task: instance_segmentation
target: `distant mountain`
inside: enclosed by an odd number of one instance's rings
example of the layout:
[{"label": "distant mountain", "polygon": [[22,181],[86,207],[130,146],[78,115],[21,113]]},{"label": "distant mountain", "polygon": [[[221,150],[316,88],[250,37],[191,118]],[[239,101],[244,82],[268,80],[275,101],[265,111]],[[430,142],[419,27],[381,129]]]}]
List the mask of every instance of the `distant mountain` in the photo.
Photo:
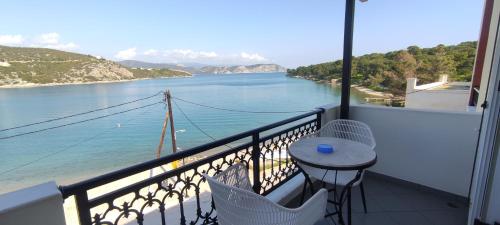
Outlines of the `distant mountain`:
[{"label": "distant mountain", "polygon": [[51,84],[84,83],[106,81],[118,81],[148,78],[179,76],[188,76],[192,74],[186,72],[167,69],[131,69],[114,62],[99,57],[43,48],[34,48],[14,47],[0,46],[0,86]]},{"label": "distant mountain", "polygon": [[185,65],[185,64],[163,63],[153,63],[135,60],[125,60],[121,61],[118,61],[118,63],[124,66],[132,68],[136,68],[157,69],[170,69],[174,70],[185,71],[191,73],[195,73],[200,68],[207,65],[201,64]]},{"label": "distant mountain", "polygon": [[221,74],[244,73],[263,73],[282,72],[286,72],[286,68],[276,64],[256,64],[254,65],[250,65],[244,66],[246,65],[230,66],[208,66],[202,67],[199,71],[200,73],[217,74]]},{"label": "distant mountain", "polygon": [[192,73],[207,74],[221,74],[244,73],[256,73],[279,72],[286,72],[286,68],[283,67],[276,64],[266,64],[244,65],[220,66],[209,66],[204,64],[196,63],[185,63],[181,64],[165,63],[152,63],[134,60],[125,60],[117,62],[122,65],[133,68],[141,68],[170,69],[184,71]]}]

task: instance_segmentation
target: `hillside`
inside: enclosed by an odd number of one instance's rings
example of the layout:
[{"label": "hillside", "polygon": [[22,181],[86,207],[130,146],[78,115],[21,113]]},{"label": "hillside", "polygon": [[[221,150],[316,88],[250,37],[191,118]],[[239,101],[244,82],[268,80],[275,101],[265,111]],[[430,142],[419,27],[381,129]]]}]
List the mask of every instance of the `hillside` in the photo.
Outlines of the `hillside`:
[{"label": "hillside", "polygon": [[93,56],[42,48],[35,48],[13,47],[0,46],[0,87],[4,86],[36,84],[52,84],[83,83],[105,81],[117,81],[130,80],[144,78],[179,76],[191,75],[187,72],[168,70],[135,70],[120,65],[114,62]]},{"label": "hillside", "polygon": [[254,64],[256,65],[251,65],[245,66],[241,65],[237,66],[210,66],[202,67],[199,71],[200,73],[219,74],[245,73],[260,73],[281,72],[285,72],[286,70],[285,68],[280,66],[276,64]]},{"label": "hillside", "polygon": [[182,64],[164,63],[152,63],[134,60],[125,60],[117,62],[125,66],[135,68],[145,68],[166,69],[170,69],[184,71],[195,74],[195,73],[202,74],[221,74],[244,73],[256,73],[279,72],[286,72],[286,69],[276,64],[266,64],[244,65],[222,66],[209,66],[197,63]]},{"label": "hillside", "polygon": [[132,68],[137,68],[158,69],[169,69],[181,71],[185,71],[191,73],[196,73],[198,69],[197,67],[187,66],[182,64],[166,63],[153,63],[135,60],[124,60],[122,61],[118,61],[118,63],[124,66]]},{"label": "hillside", "polygon": [[133,73],[135,78],[140,78],[138,79],[145,78],[153,78],[170,77],[191,76],[191,74],[187,72],[183,71],[168,69],[152,69],[132,68],[127,69]]},{"label": "hillside", "polygon": [[[417,77],[420,83],[428,83],[436,81],[441,74],[448,74],[451,81],[470,81],[474,63],[477,42],[464,42],[457,45],[451,45],[449,46],[441,45],[431,48],[421,48],[417,46],[411,46],[404,50],[393,51],[386,53],[377,53],[369,54],[357,57],[353,57],[352,74],[352,84],[355,84],[379,91],[389,92],[396,95],[404,95],[406,83],[406,78],[413,77]],[[296,76],[319,81],[329,81],[332,79],[340,79],[342,72],[342,59],[337,61],[307,66],[302,66],[295,69],[290,69],[286,72],[292,76]]]}]

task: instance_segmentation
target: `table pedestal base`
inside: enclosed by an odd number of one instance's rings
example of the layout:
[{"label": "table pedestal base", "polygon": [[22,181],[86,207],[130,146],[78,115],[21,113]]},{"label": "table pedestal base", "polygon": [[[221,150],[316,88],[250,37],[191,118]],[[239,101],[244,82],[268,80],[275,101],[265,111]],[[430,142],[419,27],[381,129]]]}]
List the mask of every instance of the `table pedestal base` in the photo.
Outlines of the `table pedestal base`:
[{"label": "table pedestal base", "polygon": [[[335,212],[329,213],[327,208],[327,213],[324,218],[331,217],[337,214],[339,223],[343,225],[345,224],[343,216],[343,206],[347,201],[347,224],[351,225],[352,218],[351,195],[352,185],[361,179],[361,177],[363,170],[357,170],[355,177],[345,185],[342,189],[340,194],[337,189],[337,185],[336,180],[333,188],[328,190],[329,192],[333,192],[334,200],[328,199],[328,203],[335,205]],[[308,174],[301,169],[305,177],[305,180],[303,188],[302,193],[300,204],[304,203],[304,198],[307,190],[307,186],[309,183],[311,195],[314,195],[315,191],[314,190],[314,186]],[[366,214],[366,206],[364,197],[363,193],[363,203],[365,212]],[[327,184],[322,180],[320,180],[324,189]],[[326,174],[329,170],[326,170],[323,180]],[[362,192],[364,192],[364,188],[361,186]],[[337,171],[334,172],[337,173]]]}]

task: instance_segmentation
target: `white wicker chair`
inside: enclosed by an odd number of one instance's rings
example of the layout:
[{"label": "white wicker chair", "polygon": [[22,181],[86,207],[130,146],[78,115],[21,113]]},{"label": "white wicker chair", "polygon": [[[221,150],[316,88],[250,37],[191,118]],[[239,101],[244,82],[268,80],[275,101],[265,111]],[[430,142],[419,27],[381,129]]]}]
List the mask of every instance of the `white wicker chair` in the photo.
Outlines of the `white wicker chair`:
[{"label": "white wicker chair", "polygon": [[[302,138],[319,137],[332,137],[350,140],[364,144],[368,146],[372,149],[375,149],[376,143],[371,130],[367,124],[354,120],[338,119],[329,122],[323,126],[320,130],[313,134],[304,137]],[[298,164],[309,176],[318,180],[322,180],[326,183],[344,186],[349,182],[354,179],[358,171],[328,171],[326,174],[326,170],[312,167],[299,163]],[[365,213],[367,212],[366,201],[363,184],[362,182],[364,173],[363,171],[360,179],[352,185],[354,186],[360,186],[362,200]]]},{"label": "white wicker chair", "polygon": [[273,202],[265,197],[253,192],[246,167],[242,164],[235,164],[219,174],[213,177],[207,175],[203,175],[208,181],[216,208],[218,223],[222,225],[312,225],[319,220],[325,217],[325,213],[328,193],[324,188],[318,192],[299,208],[292,209],[284,207]]}]

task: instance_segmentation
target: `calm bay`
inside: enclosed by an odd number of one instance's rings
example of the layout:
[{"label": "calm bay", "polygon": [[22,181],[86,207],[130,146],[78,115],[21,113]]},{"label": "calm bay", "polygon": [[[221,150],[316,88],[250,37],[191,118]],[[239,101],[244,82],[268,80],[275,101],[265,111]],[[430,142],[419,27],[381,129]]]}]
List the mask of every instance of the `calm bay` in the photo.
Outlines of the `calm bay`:
[{"label": "calm bay", "polygon": [[[169,89],[174,97],[210,106],[248,111],[295,111],[291,113],[248,113],[224,111],[202,107],[174,99],[177,105],[173,106],[178,147],[181,151],[213,140],[201,132],[190,123],[179,110],[179,106],[190,119],[204,131],[214,138],[218,139],[294,116],[322,105],[340,103],[340,91],[339,87],[286,76],[283,72],[261,74],[205,75],[196,75],[192,77],[143,80],[125,82],[26,88],[0,89],[0,130],[102,108],[153,95],[165,90]],[[27,135],[0,140],[0,193],[54,179],[60,184],[67,184],[154,158],[159,139],[166,110],[165,104],[157,104],[152,106],[108,117]],[[154,97],[122,106],[83,115],[13,130],[1,131],[0,138],[94,118],[162,101],[163,96],[159,94]],[[353,91],[351,100],[353,104],[359,103],[363,95]],[[170,141],[166,139],[163,155],[170,153]]]}]

